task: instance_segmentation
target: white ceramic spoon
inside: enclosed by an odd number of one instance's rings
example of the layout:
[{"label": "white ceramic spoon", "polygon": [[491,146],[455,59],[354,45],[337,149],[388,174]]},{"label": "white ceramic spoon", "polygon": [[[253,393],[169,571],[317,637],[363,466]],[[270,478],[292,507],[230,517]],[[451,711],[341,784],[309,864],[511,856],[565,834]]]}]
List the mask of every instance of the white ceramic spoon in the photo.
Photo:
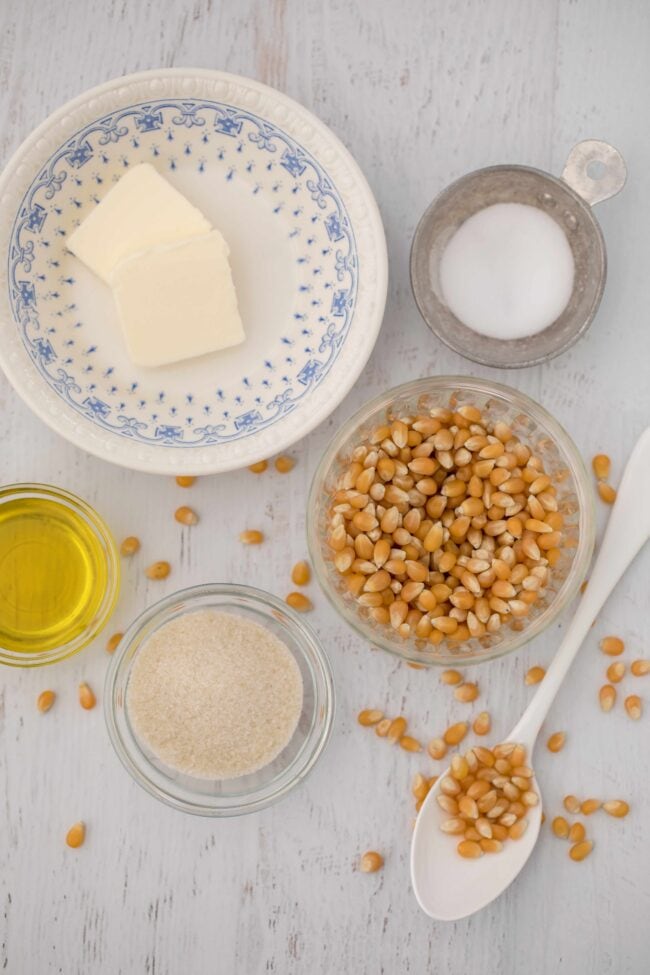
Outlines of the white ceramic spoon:
[{"label": "white ceramic spoon", "polygon": [[[570,666],[602,605],[650,535],[650,427],[639,439],[628,461],[597,558],[590,575],[588,586],[580,600],[564,638],[535,696],[507,740],[523,743],[527,750],[529,764],[541,725]],[[411,849],[411,874],[414,891],[421,908],[435,920],[456,920],[472,914],[489,904],[514,880],[526,863],[538,838],[541,820],[541,803],[529,811],[527,831],[520,840],[505,842],[502,851],[471,860],[461,858],[456,851],[458,839],[442,832],[439,824],[450,816],[441,810],[436,800],[444,773],[429,793],[417,818]],[[539,784],[535,781],[535,788],[540,795]]]}]

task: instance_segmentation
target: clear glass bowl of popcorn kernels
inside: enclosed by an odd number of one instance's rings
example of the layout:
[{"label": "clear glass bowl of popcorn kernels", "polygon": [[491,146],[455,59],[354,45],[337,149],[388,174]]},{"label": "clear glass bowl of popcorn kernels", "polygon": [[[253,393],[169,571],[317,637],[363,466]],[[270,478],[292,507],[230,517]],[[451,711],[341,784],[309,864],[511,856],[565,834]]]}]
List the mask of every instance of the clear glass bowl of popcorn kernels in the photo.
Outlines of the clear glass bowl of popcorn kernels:
[{"label": "clear glass bowl of popcorn kernels", "polygon": [[[319,583],[336,611],[367,641],[408,661],[428,665],[445,665],[486,661],[517,650],[545,630],[576,595],[586,575],[593,551],[595,535],[594,493],[586,467],[575,445],[563,427],[539,404],[515,389],[483,379],[441,376],[417,380],[392,389],[362,406],[340,429],[324,453],[314,477],[308,505],[308,540],[311,557]],[[497,633],[461,642],[447,639],[437,646],[414,636],[402,637],[388,625],[377,623],[348,590],[344,577],[333,567],[333,553],[328,542],[331,501],[341,475],[350,463],[353,450],[378,427],[404,416],[427,412],[434,407],[450,407],[456,409],[464,404],[477,406],[489,422],[503,421],[513,430],[513,434],[540,457],[557,490],[558,509],[565,517],[560,558],[550,573],[549,582],[526,617],[506,622]]]}]

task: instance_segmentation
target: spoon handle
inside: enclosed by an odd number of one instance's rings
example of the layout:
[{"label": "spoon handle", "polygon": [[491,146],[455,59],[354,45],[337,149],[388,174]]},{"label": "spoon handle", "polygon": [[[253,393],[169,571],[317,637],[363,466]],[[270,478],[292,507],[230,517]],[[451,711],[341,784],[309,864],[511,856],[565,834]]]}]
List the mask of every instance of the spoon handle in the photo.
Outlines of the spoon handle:
[{"label": "spoon handle", "polygon": [[549,709],[570,666],[600,609],[627,568],[650,536],[650,426],[641,435],[627,463],[596,561],[593,566],[587,587],[579,602],[572,620],[539,689],[510,736],[511,740],[523,741],[531,749]]}]

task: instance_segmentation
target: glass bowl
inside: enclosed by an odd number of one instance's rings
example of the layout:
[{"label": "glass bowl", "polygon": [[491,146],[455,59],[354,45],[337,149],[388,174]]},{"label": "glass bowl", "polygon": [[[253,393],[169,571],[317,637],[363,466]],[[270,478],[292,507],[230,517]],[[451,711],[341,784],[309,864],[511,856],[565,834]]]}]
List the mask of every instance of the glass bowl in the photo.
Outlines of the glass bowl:
[{"label": "glass bowl", "polygon": [[[482,379],[443,376],[422,379],[399,386],[365,404],[340,429],[324,453],[314,477],[308,504],[308,545],[316,576],[327,597],[339,614],[362,636],[371,643],[406,660],[423,664],[471,663],[493,659],[518,649],[549,626],[577,592],[586,575],[593,550],[595,534],[594,495],[584,462],[566,431],[546,410],[523,393],[503,385]],[[459,644],[448,641],[436,646],[415,637],[404,638],[386,625],[378,624],[347,590],[344,579],[334,567],[327,539],[329,500],[335,491],[340,474],[349,462],[353,450],[375,428],[402,416],[438,407],[460,406],[464,404],[474,404],[492,421],[502,420],[543,459],[546,472],[554,477],[559,507],[565,519],[563,544],[560,559],[552,570],[549,583],[525,620],[513,620],[489,637],[473,638]]]},{"label": "glass bowl", "polygon": [[[104,699],[108,734],[119,758],[136,782],[154,797],[179,810],[198,815],[214,817],[236,816],[265,808],[283,797],[305,778],[322,754],[330,734],[334,711],[334,691],[331,670],[326,655],[309,627],[280,600],[264,591],[239,585],[205,584],[176,592],[147,609],[132,623],[111,660],[106,679]],[[184,614],[203,609],[210,609],[235,613],[266,627],[287,645],[299,666],[303,682],[303,705],[297,727],[288,745],[270,764],[253,773],[228,780],[202,779],[171,769],[159,760],[136,735],[129,718],[127,692],[133,663],[140,649],[152,634],[164,624]]]},{"label": "glass bowl", "polygon": [[[85,621],[83,628],[64,643],[54,647],[48,647],[45,639],[45,649],[17,650],[3,645],[0,638],[0,663],[18,667],[34,667],[53,663],[72,656],[85,648],[101,631],[114,611],[120,588],[120,568],[119,557],[113,537],[103,520],[84,500],[61,488],[37,483],[17,483],[0,488],[0,519],[3,514],[3,508],[11,503],[15,504],[32,499],[54,503],[70,510],[73,516],[82,520],[97,545],[96,556],[104,562],[102,568],[106,577],[104,592],[89,621]],[[89,541],[80,535],[76,545],[87,550]],[[3,585],[2,570],[0,566],[0,586]],[[35,558],[39,558],[39,552],[35,552]]]}]

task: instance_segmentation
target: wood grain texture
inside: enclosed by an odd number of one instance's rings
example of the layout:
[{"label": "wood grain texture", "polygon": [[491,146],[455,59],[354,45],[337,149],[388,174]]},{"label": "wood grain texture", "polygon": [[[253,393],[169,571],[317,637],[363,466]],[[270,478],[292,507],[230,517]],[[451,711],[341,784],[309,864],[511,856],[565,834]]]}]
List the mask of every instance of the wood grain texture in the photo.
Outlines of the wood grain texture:
[{"label": "wood grain texture", "polygon": [[[183,585],[211,580],[246,581],[285,595],[291,563],[304,555],[305,499],[311,473],[329,437],[360,402],[396,383],[432,373],[487,375],[533,394],[567,427],[586,457],[605,449],[613,458],[614,479],[650,415],[648,107],[650,8],[643,0],[628,0],[624,7],[604,0],[453,0],[400,2],[349,0],[193,0],[5,0],[0,6],[0,156],[4,159],[47,113],[88,86],[135,69],[172,65],[220,68],[256,77],[293,95],[328,122],[354,153],[377,195],[388,235],[391,281],[385,324],[375,352],[358,385],[330,420],[293,451],[299,462],[291,475],[238,473],[205,479],[185,493],[169,480],[123,471],[85,455],[47,431],[0,378],[0,480],[46,480],[78,491],[103,513],[119,538],[134,532],[143,539],[143,552],[125,567],[123,593],[110,631],[123,628],[145,605]],[[650,779],[647,721],[634,726],[619,709],[605,719],[595,704],[605,665],[596,638],[612,630],[626,637],[635,656],[648,655],[647,596],[650,556],[646,550],[606,606],[553,709],[547,729],[567,731],[567,746],[559,756],[539,751],[537,766],[550,816],[565,793],[630,798],[634,811],[623,823],[597,814],[588,821],[597,846],[590,860],[573,865],[564,846],[545,832],[528,868],[499,901],[469,921],[435,925],[418,911],[409,884],[410,778],[432,764],[391,747],[354,723],[358,708],[375,705],[410,717],[415,734],[427,738],[464,713],[434,672],[417,672],[367,647],[338,620],[315,589],[313,622],[331,655],[338,693],[338,711],[332,743],[314,775],[279,807],[236,821],[211,822],[168,811],[133,785],[110,749],[100,708],[86,714],[76,704],[76,685],[86,678],[99,693],[107,663],[103,637],[80,657],[43,672],[2,671],[0,688],[0,969],[15,975],[136,975],[298,973],[398,973],[639,975],[647,971],[650,859],[647,837]],[[438,190],[471,168],[510,160],[559,171],[572,144],[589,136],[616,143],[629,163],[630,179],[623,195],[597,208],[609,247],[610,273],[603,305],[586,339],[547,367],[509,373],[477,367],[437,344],[418,316],[408,282],[408,250],[419,216]],[[548,662],[561,633],[560,624],[517,655],[472,671],[499,735],[508,732],[532,692],[522,682],[528,665]],[[387,856],[383,872],[367,877],[355,871],[357,855],[375,847]],[[174,573],[164,584],[147,582],[141,568],[158,557],[170,559]],[[80,817],[89,824],[86,845],[76,853],[64,847],[65,830]],[[196,529],[181,529],[171,515],[189,497],[203,519]],[[269,535],[262,549],[243,549],[235,538],[240,529],[256,527]],[[60,695],[48,716],[36,712],[35,697],[47,685]]]}]

